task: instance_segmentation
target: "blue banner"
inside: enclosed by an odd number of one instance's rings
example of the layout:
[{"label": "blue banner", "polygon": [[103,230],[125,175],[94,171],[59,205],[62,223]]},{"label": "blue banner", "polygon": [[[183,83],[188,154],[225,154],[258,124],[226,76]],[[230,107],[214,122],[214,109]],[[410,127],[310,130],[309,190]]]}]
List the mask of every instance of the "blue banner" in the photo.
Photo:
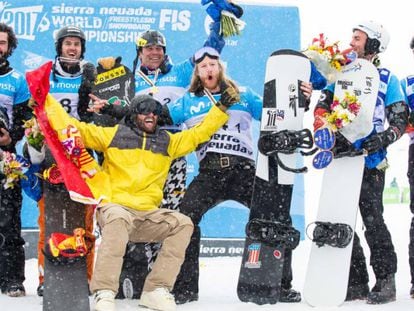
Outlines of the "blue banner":
[{"label": "blue banner", "polygon": [[[190,57],[202,46],[208,34],[208,26],[211,21],[199,1],[152,1],[138,0],[116,1],[112,0],[88,1],[74,0],[70,1],[42,0],[16,0],[12,2],[0,1],[0,21],[9,24],[14,28],[20,44],[10,60],[13,67],[22,72],[36,68],[48,60],[53,60],[56,55],[54,40],[54,33],[64,25],[77,25],[83,29],[87,37],[85,59],[96,64],[98,58],[109,56],[122,56],[123,63],[131,67],[136,54],[135,40],[140,32],[150,29],[160,30],[167,37],[167,53],[175,63]],[[247,23],[240,36],[228,38],[221,57],[227,68],[227,73],[241,85],[248,85],[258,93],[263,95],[263,85],[266,59],[273,51],[284,48],[300,49],[300,25],[298,8],[293,6],[265,5],[247,5],[241,4],[244,10],[243,21]],[[202,223],[202,232],[209,237],[243,237],[248,210],[235,202],[226,202],[208,213]],[[295,191],[292,211],[296,226],[302,228],[304,223],[303,212],[303,179],[299,178]],[[22,215],[23,227],[37,227],[36,204],[25,198]],[[189,166],[190,181],[197,172],[198,164],[193,160]],[[255,124],[256,139],[259,125]]]}]

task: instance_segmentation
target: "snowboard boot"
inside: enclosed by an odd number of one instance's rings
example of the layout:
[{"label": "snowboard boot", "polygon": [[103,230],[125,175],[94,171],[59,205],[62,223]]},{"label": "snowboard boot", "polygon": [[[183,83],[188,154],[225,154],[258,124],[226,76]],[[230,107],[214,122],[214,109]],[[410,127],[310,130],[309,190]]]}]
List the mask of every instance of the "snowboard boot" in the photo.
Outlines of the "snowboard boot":
[{"label": "snowboard boot", "polygon": [[10,297],[22,297],[26,295],[25,289],[22,283],[12,282],[10,283],[5,285],[2,289],[2,293],[5,294]]},{"label": "snowboard boot", "polygon": [[188,292],[188,291],[184,293],[178,293],[174,294],[176,304],[178,305],[188,303],[194,301],[198,301],[199,298],[198,293],[192,292]]},{"label": "snowboard boot", "polygon": [[288,289],[281,288],[280,296],[279,298],[279,302],[288,303],[297,303],[301,301],[301,296],[300,292],[296,291],[293,289],[292,288]]},{"label": "snowboard boot", "polygon": [[94,310],[97,311],[114,311],[115,309],[115,294],[116,293],[111,290],[98,290],[95,294],[94,298],[95,306]]},{"label": "snowboard boot", "polygon": [[139,306],[145,307],[151,309],[162,311],[176,311],[176,304],[174,300],[174,296],[165,288],[157,288],[154,290],[149,292],[145,291],[142,292],[139,303]]},{"label": "snowboard boot", "polygon": [[39,297],[43,297],[44,287],[43,283],[40,283],[38,287],[37,288],[37,294]]},{"label": "snowboard boot", "polygon": [[391,274],[382,279],[377,279],[376,284],[368,295],[367,298],[367,304],[383,304],[391,302],[396,300],[396,296],[395,275]]},{"label": "snowboard boot", "polygon": [[347,293],[345,301],[362,300],[368,299],[367,298],[369,292],[369,288],[368,284],[356,284],[348,287]]},{"label": "snowboard boot", "polygon": [[414,284],[413,284],[410,290],[410,294],[411,298],[413,298],[414,300]]}]

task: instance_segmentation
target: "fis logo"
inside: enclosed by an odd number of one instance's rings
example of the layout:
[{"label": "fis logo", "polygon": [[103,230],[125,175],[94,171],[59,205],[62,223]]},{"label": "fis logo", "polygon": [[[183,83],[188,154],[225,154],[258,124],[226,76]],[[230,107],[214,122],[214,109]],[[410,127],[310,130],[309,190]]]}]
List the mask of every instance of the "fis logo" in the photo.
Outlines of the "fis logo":
[{"label": "fis logo", "polygon": [[174,31],[185,31],[189,30],[191,24],[190,20],[191,12],[187,10],[181,10],[183,11],[168,9],[161,9],[160,11],[159,30],[166,30],[168,25],[170,25],[170,29]]},{"label": "fis logo", "polygon": [[43,32],[49,29],[50,23],[46,16],[47,12],[42,15],[43,9],[43,5],[29,6],[26,7],[10,8],[11,5],[5,1],[0,1],[0,21],[10,26],[14,29],[16,36],[20,39],[35,40],[35,32]]}]

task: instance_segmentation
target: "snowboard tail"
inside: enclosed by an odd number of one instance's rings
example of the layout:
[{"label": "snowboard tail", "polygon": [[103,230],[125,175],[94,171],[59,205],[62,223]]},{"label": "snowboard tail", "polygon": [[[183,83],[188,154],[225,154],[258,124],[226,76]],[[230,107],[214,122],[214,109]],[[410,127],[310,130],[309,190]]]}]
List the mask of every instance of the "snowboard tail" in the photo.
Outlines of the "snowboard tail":
[{"label": "snowboard tail", "polygon": [[247,237],[245,243],[245,251],[243,255],[242,262],[237,290],[237,294],[240,300],[244,302],[252,302],[259,305],[268,304],[274,304],[278,302],[280,294],[280,283],[284,258],[283,259],[284,250],[267,244],[265,243],[253,240]]},{"label": "snowboard tail", "polygon": [[[67,262],[71,264],[56,263],[56,261],[45,259],[45,266],[44,287],[43,302],[43,311],[54,311],[59,310],[66,311],[70,311],[74,310],[74,302],[76,305],[76,310],[86,311],[90,310],[89,299],[89,289],[87,277],[86,256],[82,256]],[[45,236],[48,237],[57,232],[62,232],[68,234],[72,234],[73,229],[80,227],[85,228],[85,205],[71,201],[66,188],[62,185],[50,185],[44,181],[45,219]],[[46,242],[44,247],[48,247]]]}]

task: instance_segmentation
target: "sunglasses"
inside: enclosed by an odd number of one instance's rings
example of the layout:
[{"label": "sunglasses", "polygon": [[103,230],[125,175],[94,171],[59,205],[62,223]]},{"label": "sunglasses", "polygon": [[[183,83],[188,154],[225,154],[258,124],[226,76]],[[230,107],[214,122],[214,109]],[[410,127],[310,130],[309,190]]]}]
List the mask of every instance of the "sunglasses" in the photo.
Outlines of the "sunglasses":
[{"label": "sunglasses", "polygon": [[195,53],[193,57],[194,63],[197,64],[201,62],[207,56],[213,59],[219,59],[220,55],[218,51],[213,48],[209,47],[204,47],[195,52]]}]

